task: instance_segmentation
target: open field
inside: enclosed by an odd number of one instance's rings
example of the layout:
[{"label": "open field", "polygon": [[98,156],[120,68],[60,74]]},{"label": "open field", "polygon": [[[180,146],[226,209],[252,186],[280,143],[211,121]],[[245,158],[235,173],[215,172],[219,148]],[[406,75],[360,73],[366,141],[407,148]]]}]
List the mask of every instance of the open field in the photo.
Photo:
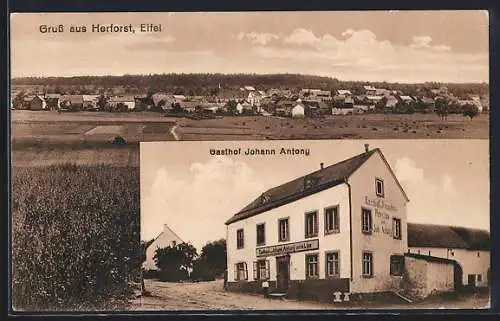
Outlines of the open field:
[{"label": "open field", "polygon": [[414,308],[423,309],[437,309],[441,308],[456,309],[488,308],[489,304],[489,296],[485,294],[471,294],[452,299],[436,298],[412,304],[406,303],[396,299],[390,302],[370,302],[324,303],[290,300],[269,299],[262,296],[239,293],[227,292],[223,290],[223,280],[209,282],[189,283],[170,283],[147,279],[145,283],[146,289],[151,292],[151,297],[140,297],[134,300],[129,307],[130,310],[226,310],[315,310],[338,309],[410,309]]},{"label": "open field", "polygon": [[225,117],[214,119],[200,120],[178,119],[179,133],[182,140],[195,140],[274,139],[461,139],[465,138],[484,139],[489,138],[489,115],[481,115],[471,120],[461,115],[450,115],[447,120],[443,121],[435,114],[392,115],[376,114],[367,114],[363,115],[329,116],[322,119],[307,118],[301,119],[296,119],[273,117],[251,116]]},{"label": "open field", "polygon": [[[446,121],[440,120],[438,116],[433,114],[395,115],[372,114],[349,116],[331,116],[321,119],[296,119],[256,116],[219,117],[214,119],[193,120],[186,118],[170,118],[154,112],[122,113],[93,112],[61,113],[51,111],[35,111],[11,110],[11,127],[13,158],[13,166],[40,166],[71,162],[78,164],[97,164],[101,163],[120,166],[137,166],[139,161],[139,141],[189,140],[254,140],[277,139],[437,139],[463,138],[487,139],[489,135],[489,115],[481,115],[471,120],[460,115],[450,115]],[[122,136],[128,144],[118,146],[111,143],[116,136]]]},{"label": "open field", "polygon": [[[13,166],[20,167],[34,167],[51,165],[63,163],[73,163],[79,165],[101,164],[119,166],[139,166],[139,141],[175,140],[170,130],[175,123],[156,113],[117,114],[88,112],[84,113],[66,113],[22,111],[11,111],[11,141]],[[126,139],[127,144],[121,145],[111,143],[117,135]]]}]

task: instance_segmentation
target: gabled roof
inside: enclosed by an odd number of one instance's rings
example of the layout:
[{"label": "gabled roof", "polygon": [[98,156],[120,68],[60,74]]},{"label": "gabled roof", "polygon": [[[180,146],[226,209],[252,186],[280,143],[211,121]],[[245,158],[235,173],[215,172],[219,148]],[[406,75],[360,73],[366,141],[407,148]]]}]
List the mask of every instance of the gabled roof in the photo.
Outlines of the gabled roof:
[{"label": "gabled roof", "polygon": [[408,223],[408,247],[415,247],[448,248],[477,250],[480,249],[490,249],[490,239],[489,234],[487,231],[462,227],[458,227],[439,225],[426,224]]},{"label": "gabled roof", "polygon": [[350,90],[346,90],[341,89],[337,90],[337,93],[340,95],[351,95],[351,91]]},{"label": "gabled roof", "polygon": [[[349,176],[355,171],[379,149],[374,149],[329,166],[304,176],[298,178],[276,187],[270,189],[266,191],[260,196],[237,213],[225,223],[227,225],[289,203],[324,190],[338,185],[344,183]],[[306,189],[305,178],[313,178],[316,183],[311,187]]]},{"label": "gabled roof", "polygon": [[135,100],[134,96],[113,96],[115,97],[110,97],[109,102],[135,102]]},{"label": "gabled roof", "polygon": [[170,233],[179,240],[180,240],[183,242],[184,242],[173,230],[168,227],[168,225],[164,224],[162,232],[156,237],[153,240],[148,246],[148,248],[153,244],[163,235],[168,232],[169,233]]}]

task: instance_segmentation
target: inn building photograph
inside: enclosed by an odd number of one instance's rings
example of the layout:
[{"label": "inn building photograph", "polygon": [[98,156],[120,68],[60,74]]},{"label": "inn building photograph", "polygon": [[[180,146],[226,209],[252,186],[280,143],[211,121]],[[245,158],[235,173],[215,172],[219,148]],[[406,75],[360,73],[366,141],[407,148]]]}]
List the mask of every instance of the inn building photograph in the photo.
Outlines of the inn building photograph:
[{"label": "inn building photograph", "polygon": [[407,203],[409,199],[386,160],[380,149],[370,149],[366,144],[366,151],[346,160],[320,169],[307,175],[266,191],[227,221],[228,288],[253,287],[260,292],[261,280],[268,280],[272,289],[293,296],[327,300],[333,292],[354,293],[369,293],[386,291],[399,286],[403,269],[404,255],[407,251]]},{"label": "inn building photograph", "polygon": [[[145,187],[142,205],[141,238],[148,239],[160,224],[166,224],[186,241],[200,248],[208,241],[224,237],[226,243],[226,270],[220,290],[233,295],[262,295],[270,300],[278,298],[301,301],[351,304],[392,297],[408,304],[447,293],[488,293],[491,275],[490,268],[488,145],[483,141],[442,141],[420,142],[371,140],[366,143],[361,141],[334,141],[214,142],[191,142],[181,145],[173,143],[141,143],[141,188]],[[298,155],[293,160],[277,155],[246,156],[240,155],[210,155],[210,149],[237,148],[306,148],[310,148],[310,156]],[[471,151],[466,154],[456,152],[466,147]],[[160,156],[168,153],[171,158],[167,161]],[[176,215],[185,208],[183,217]],[[204,204],[200,208],[194,201]]]}]

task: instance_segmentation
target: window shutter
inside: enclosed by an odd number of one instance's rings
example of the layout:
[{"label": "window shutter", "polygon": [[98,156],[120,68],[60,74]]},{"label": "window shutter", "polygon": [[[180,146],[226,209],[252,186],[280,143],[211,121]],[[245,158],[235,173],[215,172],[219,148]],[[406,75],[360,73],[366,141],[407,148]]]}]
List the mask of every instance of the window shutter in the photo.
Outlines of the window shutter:
[{"label": "window shutter", "polygon": [[256,280],[257,280],[257,271],[258,265],[257,267],[257,262],[254,261],[253,264],[253,279]]},{"label": "window shutter", "polygon": [[266,262],[266,279],[270,279],[270,266],[269,262],[270,264],[269,260],[264,261]]},{"label": "window shutter", "polygon": [[234,279],[237,280],[238,280],[238,264],[234,264]]},{"label": "window shutter", "polygon": [[244,264],[244,279],[247,280],[248,280],[248,271],[246,261]]}]

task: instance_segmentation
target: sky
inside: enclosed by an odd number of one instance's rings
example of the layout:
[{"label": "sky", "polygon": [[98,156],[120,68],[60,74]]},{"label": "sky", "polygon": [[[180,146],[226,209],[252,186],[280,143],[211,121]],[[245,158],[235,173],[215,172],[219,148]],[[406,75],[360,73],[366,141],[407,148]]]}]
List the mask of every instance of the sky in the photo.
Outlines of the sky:
[{"label": "sky", "polygon": [[[325,140],[305,141],[271,141],[209,142],[205,141],[161,142],[145,142],[140,145],[141,221],[141,239],[146,240],[154,238],[161,232],[163,224],[167,224],[181,239],[192,244],[200,250],[207,242],[227,237],[224,222],[266,190],[319,169],[322,161],[325,167],[363,152],[365,142],[358,140]],[[402,185],[410,200],[407,208],[408,222],[463,226],[489,230],[489,140],[369,140],[370,148],[380,148]],[[309,148],[312,153],[308,156],[301,155],[287,156],[280,155],[255,157],[245,156],[213,156],[208,152],[212,148],[223,149],[241,147],[243,151],[248,147],[278,148],[291,147]]]},{"label": "sky", "polygon": [[[488,11],[373,11],[325,12],[309,12],[139,13],[16,13],[11,15],[11,77],[43,76],[112,75],[162,73],[298,73],[333,77],[343,80],[403,82],[407,83],[431,81],[448,82],[488,82]],[[135,33],[91,33],[92,24],[133,25]],[[161,24],[163,31],[154,33],[139,33],[140,24]],[[64,25],[64,32],[40,33],[40,26],[54,26]],[[70,26],[86,26],[87,33],[69,33]]]}]

